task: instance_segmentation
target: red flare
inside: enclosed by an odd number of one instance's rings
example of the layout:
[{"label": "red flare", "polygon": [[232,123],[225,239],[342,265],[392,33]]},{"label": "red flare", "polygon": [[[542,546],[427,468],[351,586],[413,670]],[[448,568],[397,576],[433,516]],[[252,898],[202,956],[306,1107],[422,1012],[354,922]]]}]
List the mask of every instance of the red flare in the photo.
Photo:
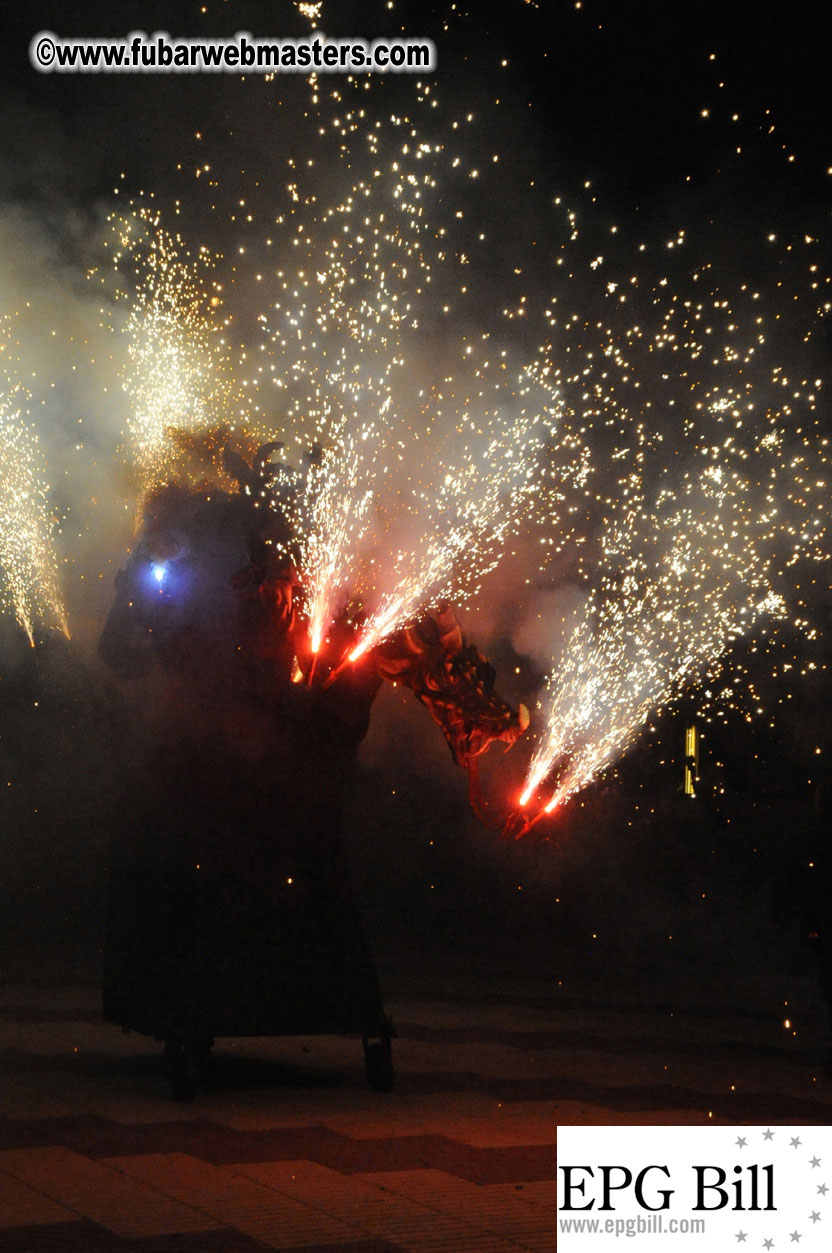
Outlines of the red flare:
[{"label": "red flare", "polygon": [[369,636],[361,642],[349,653],[348,658],[349,662],[355,662],[368,650],[371,642]]}]

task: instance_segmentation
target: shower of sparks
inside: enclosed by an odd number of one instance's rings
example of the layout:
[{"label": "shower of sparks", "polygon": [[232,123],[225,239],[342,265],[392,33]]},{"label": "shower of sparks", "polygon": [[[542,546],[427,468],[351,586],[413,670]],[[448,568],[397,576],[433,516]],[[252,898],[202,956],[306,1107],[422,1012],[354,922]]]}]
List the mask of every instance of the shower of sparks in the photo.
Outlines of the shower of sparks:
[{"label": "shower of sparks", "polygon": [[697,481],[688,475],[681,493],[665,492],[654,514],[639,512],[625,532],[614,528],[605,538],[604,551],[615,574],[605,571],[590,600],[588,616],[578,624],[550,680],[548,726],[536,750],[524,796],[525,804],[556,762],[564,763],[547,810],[555,807],[623,753],[650,714],[713,664],[735,638],[749,633],[760,616],[784,617],[787,605],[767,580],[769,560],[760,542],[772,539],[768,519],[757,515],[749,482],[736,472],[708,467]]},{"label": "shower of sparks", "polygon": [[[319,653],[326,632],[338,613],[344,610],[357,589],[356,553],[361,541],[366,534],[373,489],[360,480],[364,464],[358,447],[350,432],[336,429],[334,445],[310,464],[294,515],[299,562],[306,594],[310,641],[313,654]],[[371,428],[364,432],[365,439],[372,439]]]},{"label": "shower of sparks", "polygon": [[[312,652],[317,653],[330,624],[349,608],[362,611],[359,636],[348,657],[352,662],[431,605],[450,599],[460,602],[497,563],[505,539],[540,478],[535,463],[541,440],[535,424],[524,416],[510,426],[508,434],[493,429],[489,440],[483,444],[483,428],[474,431],[469,421],[456,432],[466,435],[453,466],[440,455],[437,467],[420,466],[418,480],[413,473],[414,450],[375,421],[364,426],[356,439],[342,424],[331,432],[330,446],[309,467],[294,515],[298,562],[306,591]],[[436,436],[432,444],[442,449],[444,441]]]},{"label": "shower of sparks", "polygon": [[[820,378],[789,382],[782,366],[755,362],[781,315],[765,318],[761,292],[741,284],[734,309],[727,299],[682,299],[665,280],[650,295],[664,315],[652,337],[637,323],[620,339],[607,332],[594,387],[592,366],[580,373],[589,424],[610,439],[607,491],[597,496],[599,538],[585,617],[577,623],[550,675],[542,707],[542,726],[519,802],[549,813],[618,759],[633,742],[653,713],[694,687],[702,710],[717,703],[765,712],[750,680],[743,694],[739,662],[729,683],[717,684],[721,661],[734,640],[769,636],[778,621],[788,621],[810,639],[816,635],[795,571],[799,564],[828,561],[829,442],[816,415]],[[809,305],[809,322],[823,317],[829,308],[814,297]],[[635,389],[652,373],[651,401],[639,401]],[[708,340],[721,329],[726,334],[724,348]],[[662,365],[659,379],[649,357]]]},{"label": "shower of sparks", "polygon": [[[522,554],[529,592],[579,588],[588,610],[552,667],[539,736],[523,796],[551,810],[624,753],[652,712],[692,686],[708,709],[762,703],[738,661],[729,682],[714,688],[721,660],[734,640],[764,641],[779,621],[813,634],[807,586],[797,587],[799,562],[826,558],[828,455],[817,411],[822,383],[807,364],[830,281],[812,233],[747,233],[728,261],[719,215],[709,227],[695,198],[688,206],[693,225],[641,229],[635,216],[611,226],[588,183],[582,194],[541,199],[521,150],[495,151],[494,135],[514,131],[494,121],[502,94],[480,113],[440,101],[435,79],[399,84],[372,77],[310,77],[307,108],[287,139],[277,79],[269,83],[263,123],[280,121],[281,155],[267,178],[212,163],[201,131],[194,174],[236,245],[223,300],[263,293],[255,331],[240,354],[239,382],[250,418],[284,441],[290,490],[276,500],[294,529],[293,554],[305,585],[313,652],[341,614],[357,623],[352,660],[433,603],[476,595],[486,572]],[[161,404],[134,403],[165,467],[167,427],[183,420],[160,383]],[[195,410],[208,386],[199,368],[174,370]],[[529,230],[505,230],[508,192],[518,215],[529,201]],[[184,295],[160,303],[177,311],[193,306],[187,282]],[[296,7],[314,26],[322,17],[321,3]],[[196,333],[202,363],[210,359],[206,340]]]},{"label": "shower of sparks", "polygon": [[[442,225],[441,190],[447,179],[462,205],[477,169],[456,170],[462,159],[443,144],[420,138],[416,116],[436,103],[429,84],[418,85],[414,115],[393,114],[382,124],[361,100],[363,88],[353,81],[346,91],[360,98],[347,106],[336,88],[322,105],[314,78],[311,87],[320,138],[362,148],[371,168],[365,175],[315,184],[314,161],[289,160],[288,212],[276,222],[291,229],[278,277],[278,298],[261,318],[262,351],[250,354],[256,372],[245,380],[253,413],[280,405],[282,438],[294,446],[295,462],[307,461],[296,519],[296,558],[307,590],[312,648],[317,651],[332,620],[349,607],[360,612],[361,627],[349,658],[357,657],[436,602],[470,598],[499,560],[521,519],[553,506],[565,483],[587,473],[581,442],[565,420],[558,392],[544,374],[526,367],[522,345],[504,343],[486,324],[481,306],[475,319],[463,309],[478,302],[467,281],[470,258]],[[317,461],[305,457],[311,444],[321,450]]]},{"label": "shower of sparks", "polygon": [[207,249],[201,249],[196,260],[191,259],[182,242],[161,227],[158,217],[142,208],[131,216],[111,218],[117,241],[113,263],[120,271],[131,270],[130,308],[124,328],[127,342],[127,362],[123,374],[123,387],[130,400],[129,447],[139,482],[138,517],[149,495],[169,478],[171,464],[178,454],[177,434],[216,426],[228,421],[231,392],[219,333],[207,316],[208,299],[202,273],[215,264]]},{"label": "shower of sparks", "polygon": [[487,439],[483,427],[475,428],[470,419],[462,429],[467,437],[457,465],[444,464],[439,482],[421,482],[413,493],[415,517],[419,520],[420,534],[397,552],[389,570],[396,572],[392,587],[388,578],[365,623],[350,658],[355,660],[429,604],[444,600],[463,601],[472,589],[470,584],[479,582],[498,564],[506,537],[512,533],[540,480],[538,463],[544,435],[533,418],[523,410],[505,431],[493,429]]},{"label": "shower of sparks", "polygon": [[26,394],[20,384],[13,381],[5,358],[9,347],[8,331],[0,320],[0,574],[2,578],[0,604],[13,613],[34,646],[36,624],[57,625],[67,638],[69,634],[65,610],[59,587],[56,559],[52,536],[53,524],[44,483],[37,437],[25,418]]}]

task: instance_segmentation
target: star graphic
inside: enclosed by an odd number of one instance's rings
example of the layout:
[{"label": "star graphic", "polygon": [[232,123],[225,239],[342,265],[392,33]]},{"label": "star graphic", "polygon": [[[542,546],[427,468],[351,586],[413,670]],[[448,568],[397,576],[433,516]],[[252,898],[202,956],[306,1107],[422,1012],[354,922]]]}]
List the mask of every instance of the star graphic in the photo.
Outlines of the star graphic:
[{"label": "star graphic", "polygon": [[770,1250],[774,1247],[774,1243],[772,1239],[766,1239],[763,1243],[763,1248]]},{"label": "star graphic", "polygon": [[799,1147],[801,1143],[800,1137],[795,1137],[790,1140],[791,1146],[795,1148]]},{"label": "star graphic", "polygon": [[747,1237],[747,1233],[741,1231],[736,1234],[737,1241],[741,1243],[746,1241]]},{"label": "star graphic", "polygon": [[817,1190],[819,1194],[825,1196],[829,1189],[827,1184],[823,1184],[818,1186]]},{"label": "star graphic", "polygon": [[738,1137],[736,1141],[737,1147],[742,1148],[746,1146],[747,1141],[745,1137]]},{"label": "star graphic", "polygon": [[790,1238],[792,1242],[799,1242],[801,1238],[802,1238],[800,1234],[796,1232],[790,1233]]},{"label": "star graphic", "polygon": [[820,1220],[821,1217],[819,1212],[813,1211],[810,1216],[812,1222],[814,1223]]},{"label": "star graphic", "polygon": [[767,1129],[763,1134],[764,1140],[769,1141],[773,1140],[774,1134],[771,1129]]},{"label": "star graphic", "polygon": [[821,1164],[821,1159],[815,1157],[811,1159],[810,1158],[812,1167],[815,1168],[819,1167]]}]

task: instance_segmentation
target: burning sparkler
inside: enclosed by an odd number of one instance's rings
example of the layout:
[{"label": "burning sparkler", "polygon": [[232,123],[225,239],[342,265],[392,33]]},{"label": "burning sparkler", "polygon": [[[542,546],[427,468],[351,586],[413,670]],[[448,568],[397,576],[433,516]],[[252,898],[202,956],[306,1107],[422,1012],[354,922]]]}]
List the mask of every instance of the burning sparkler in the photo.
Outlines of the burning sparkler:
[{"label": "burning sparkler", "polygon": [[[265,339],[249,358],[259,364],[246,380],[252,412],[280,403],[281,435],[293,444],[296,464],[311,444],[321,449],[320,460],[301,471],[295,559],[307,592],[311,649],[317,657],[331,622],[345,613],[358,625],[354,643],[336,663],[337,673],[437,602],[470,599],[533,513],[550,517],[566,483],[581,481],[588,469],[583,442],[568,420],[557,389],[543,370],[527,368],[523,346],[511,345],[489,328],[476,333],[462,309],[472,299],[467,280],[470,257],[451,242],[439,202],[449,182],[462,205],[478,170],[462,168],[455,148],[420,136],[419,112],[428,119],[437,103],[431,84],[418,83],[414,110],[382,120],[359,100],[368,85],[351,80],[326,94],[313,77],[311,98],[321,145],[337,144],[327,171],[340,174],[344,153],[366,143],[373,173],[315,183],[314,160],[290,159],[289,208],[275,223],[288,229],[277,299],[259,320]],[[562,542],[566,542],[573,522],[562,518]]]},{"label": "burning sparkler", "polygon": [[[471,439],[458,466],[443,466],[441,482],[416,484],[404,477],[396,490],[400,513],[389,517],[390,484],[383,472],[407,446],[372,427],[357,440],[342,431],[334,450],[324,455],[307,477],[301,514],[308,521],[299,535],[300,565],[307,589],[312,652],[317,655],[328,626],[349,602],[360,601],[364,607],[357,638],[336,671],[357,660],[433,604],[452,599],[458,600],[498,562],[501,544],[515,526],[536,480],[534,458],[542,441],[536,424],[523,414],[506,435],[495,432],[489,442],[477,450],[470,426],[463,428]],[[398,544],[391,550],[388,534],[398,535]]]},{"label": "burning sparkler", "polygon": [[176,434],[211,427],[227,420],[232,393],[218,332],[206,315],[207,298],[201,272],[215,263],[205,247],[194,262],[188,255],[181,240],[162,229],[158,216],[142,209],[130,216],[111,219],[118,238],[113,264],[123,267],[127,258],[133,272],[126,325],[127,355],[123,386],[130,399],[129,444],[139,480],[138,520],[151,493],[166,482],[177,450]]},{"label": "burning sparkler", "polygon": [[[761,408],[748,382],[725,393],[711,377],[709,386],[688,383],[683,420],[676,429],[670,458],[660,431],[648,437],[644,425],[636,425],[626,446],[628,413],[612,402],[622,443],[612,455],[624,465],[603,503],[607,517],[602,522],[595,583],[590,589],[587,616],[577,624],[549,679],[543,705],[544,728],[537,743],[519,801],[533,825],[616,761],[630,747],[651,713],[667,705],[698,680],[714,679],[730,643],[789,617],[789,569],[802,559],[825,560],[828,517],[824,496],[829,471],[827,441],[814,423],[805,428],[795,421],[791,405]],[[691,327],[678,379],[687,381],[703,348]],[[753,353],[752,345],[745,354],[720,355],[710,362],[717,377],[737,361],[745,374]],[[813,632],[807,620],[796,614],[796,625]],[[736,314],[727,312],[731,331],[737,331]],[[700,704],[713,698],[705,682]],[[625,368],[632,371],[632,347]],[[699,364],[698,377],[709,372]]]},{"label": "burning sparkler", "polygon": [[366,532],[372,498],[372,487],[361,479],[362,462],[356,441],[348,431],[340,430],[335,444],[318,458],[311,459],[294,520],[306,594],[310,644],[313,656],[317,659],[327,631],[337,614],[345,609],[350,596],[356,592],[356,552]]},{"label": "burning sparkler", "polygon": [[0,321],[0,487],[0,569],[3,575],[2,603],[12,611],[34,647],[36,622],[58,627],[69,638],[65,609],[59,587],[57,564],[52,537],[53,523],[47,499],[37,438],[25,419],[26,393],[11,377],[5,363],[10,330]]}]

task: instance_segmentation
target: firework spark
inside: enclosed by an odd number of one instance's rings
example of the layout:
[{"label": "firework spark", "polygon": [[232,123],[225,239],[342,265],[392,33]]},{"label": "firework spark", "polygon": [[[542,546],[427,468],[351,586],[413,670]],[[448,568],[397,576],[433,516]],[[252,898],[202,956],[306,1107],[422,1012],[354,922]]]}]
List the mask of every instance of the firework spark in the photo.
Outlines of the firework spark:
[{"label": "firework spark", "polygon": [[[622,466],[596,503],[602,512],[599,547],[585,618],[578,623],[550,675],[543,704],[544,728],[535,749],[519,804],[525,808],[535,796],[546,814],[586,785],[628,749],[652,713],[674,701],[683,691],[698,688],[701,709],[715,702],[714,681],[732,641],[770,633],[775,623],[791,618],[797,628],[813,633],[790,570],[802,561],[827,561],[829,445],[813,415],[820,379],[790,395],[785,405],[777,395],[782,370],[775,365],[769,378],[754,369],[755,348],[766,341],[758,311],[744,347],[740,319],[727,300],[713,303],[711,325],[699,326],[705,302],[687,303],[691,313],[670,333],[671,311],[646,347],[678,354],[665,371],[665,405],[679,406],[680,418],[671,423],[656,414],[650,435],[643,410],[630,400],[621,405],[610,380],[594,394],[603,400],[604,421],[617,432],[609,464]],[[704,338],[724,319],[729,347],[706,353]],[[633,377],[637,352],[631,341],[618,367]],[[736,705],[741,673],[718,696]],[[606,352],[606,367],[620,353],[617,347]],[[788,608],[797,599],[798,613]]]},{"label": "firework spark", "polygon": [[[469,284],[469,254],[450,242],[441,200],[447,182],[462,205],[479,171],[461,168],[456,148],[420,136],[418,113],[429,118],[437,102],[429,84],[418,84],[414,112],[390,114],[383,122],[358,100],[349,105],[338,88],[321,105],[318,84],[311,80],[320,143],[337,142],[336,169],[346,148],[365,147],[373,171],[342,186],[303,187],[304,170],[317,163],[292,158],[284,224],[289,230],[277,300],[260,318],[264,341],[249,357],[258,367],[245,381],[253,413],[280,404],[284,437],[300,463],[311,444],[321,449],[318,462],[300,471],[302,499],[296,529],[299,567],[309,594],[312,651],[318,651],[330,622],[349,605],[360,613],[360,633],[348,656],[354,661],[388,635],[440,600],[462,601],[474,595],[520,528],[536,513],[550,517],[568,482],[576,483],[588,470],[583,442],[566,419],[557,389],[543,370],[526,366],[523,344],[506,342],[499,329],[504,314],[495,310],[493,329]],[[350,83],[346,91],[360,98],[367,84]],[[572,525],[561,520],[564,539]]]},{"label": "firework spark", "polygon": [[[803,558],[825,558],[827,457],[816,412],[822,383],[800,360],[799,341],[810,341],[828,282],[813,234],[747,236],[727,263],[721,221],[708,233],[699,203],[688,202],[692,223],[642,232],[635,218],[610,225],[589,185],[567,205],[560,195],[529,208],[540,240],[521,230],[498,239],[491,205],[504,205],[509,184],[520,214],[537,193],[521,152],[494,152],[494,116],[440,102],[435,80],[402,85],[349,78],[324,84],[313,75],[295,146],[259,210],[256,178],[240,188],[236,167],[223,205],[224,176],[201,158],[195,176],[238,235],[229,285],[265,293],[255,344],[240,356],[249,412],[281,428],[299,497],[290,508],[298,563],[309,593],[311,644],[319,650],[334,619],[357,610],[353,659],[436,600],[476,595],[486,571],[533,539],[541,558],[529,592],[556,585],[566,562],[588,601],[587,615],[551,675],[541,736],[524,793],[527,802],[555,775],[548,807],[566,798],[624,752],[652,710],[716,670],[730,643],[785,619],[809,622],[805,591],[796,596],[788,575]],[[298,7],[312,23],[322,15],[316,4]],[[717,700],[701,683],[701,703]]]},{"label": "firework spark", "polygon": [[[356,554],[367,531],[373,488],[361,480],[363,464],[355,438],[346,430],[336,430],[334,443],[320,458],[312,461],[303,485],[296,521],[296,539],[307,601],[310,643],[313,654],[318,655],[327,630],[337,615],[345,609],[356,588]],[[369,429],[364,435],[371,438]]]},{"label": "firework spark", "polygon": [[124,329],[127,340],[127,362],[123,374],[123,386],[130,399],[129,446],[139,479],[139,519],[149,495],[166,481],[178,452],[177,434],[216,426],[228,421],[232,392],[218,331],[207,316],[208,297],[203,273],[215,263],[205,247],[193,261],[181,241],[161,228],[159,217],[142,208],[132,216],[111,218],[118,242],[114,254],[115,267],[131,267],[130,311]]},{"label": "firework spark", "polygon": [[37,436],[25,418],[27,396],[20,384],[13,381],[6,364],[9,341],[8,329],[0,323],[0,482],[0,569],[4,575],[0,602],[13,613],[34,646],[37,622],[58,627],[69,638],[66,614],[60,591],[52,533],[53,527],[43,476]]}]

